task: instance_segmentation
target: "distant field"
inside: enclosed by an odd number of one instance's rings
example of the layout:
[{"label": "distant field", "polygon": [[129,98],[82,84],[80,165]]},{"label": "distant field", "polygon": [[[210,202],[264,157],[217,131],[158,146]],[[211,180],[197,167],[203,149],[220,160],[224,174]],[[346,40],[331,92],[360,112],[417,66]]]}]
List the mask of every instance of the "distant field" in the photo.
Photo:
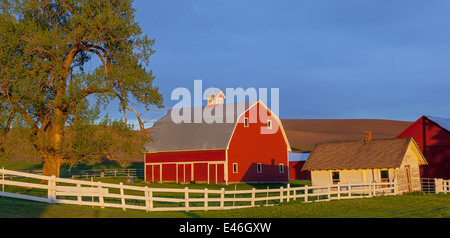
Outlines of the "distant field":
[{"label": "distant field", "polygon": [[293,150],[311,151],[316,143],[331,141],[354,140],[360,140],[364,139],[364,131],[368,130],[372,131],[372,135],[373,139],[390,138],[394,138],[409,126],[413,123],[412,122],[391,120],[367,119],[282,119],[283,126],[289,141]]},{"label": "distant field", "polygon": [[450,218],[450,194],[431,195],[420,193],[406,195],[379,197],[332,201],[312,203],[291,202],[276,206],[248,208],[232,210],[216,211],[169,212],[149,212],[134,210],[130,210],[124,211],[120,209],[91,207],[85,206],[50,204],[0,197],[0,218]]}]

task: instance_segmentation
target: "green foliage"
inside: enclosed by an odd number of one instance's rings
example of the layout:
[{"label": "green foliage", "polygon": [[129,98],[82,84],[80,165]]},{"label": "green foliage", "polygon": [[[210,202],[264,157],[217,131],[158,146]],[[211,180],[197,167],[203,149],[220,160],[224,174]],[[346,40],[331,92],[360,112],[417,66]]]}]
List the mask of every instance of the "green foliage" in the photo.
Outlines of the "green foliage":
[{"label": "green foliage", "polygon": [[[154,40],[145,35],[134,18],[134,10],[131,5],[132,1],[110,0],[2,0],[0,6],[0,125],[5,133],[15,124],[18,128],[27,129],[28,138],[43,158],[66,161],[82,158],[111,153],[109,147],[118,145],[117,140],[134,149],[129,138],[133,132],[126,121],[113,121],[106,118],[99,124],[99,113],[113,100],[120,101],[119,111],[136,113],[140,122],[140,114],[131,107],[137,104],[150,111],[153,106],[161,108],[163,99],[156,86],[153,86],[154,77],[151,71],[144,69],[149,64]],[[130,155],[131,151],[124,150],[125,154]],[[0,140],[0,147],[5,143]],[[140,127],[144,130],[143,123]]]}]

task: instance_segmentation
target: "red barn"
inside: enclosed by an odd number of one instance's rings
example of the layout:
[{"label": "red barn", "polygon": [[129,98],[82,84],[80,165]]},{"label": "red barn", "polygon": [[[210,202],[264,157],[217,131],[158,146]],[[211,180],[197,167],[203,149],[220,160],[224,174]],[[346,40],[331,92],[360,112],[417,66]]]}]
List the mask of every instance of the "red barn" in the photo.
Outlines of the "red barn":
[{"label": "red barn", "polygon": [[[279,118],[270,111],[265,104],[260,101],[223,104],[210,105],[202,107],[186,108],[176,111],[176,109],[169,110],[168,114],[156,122],[150,132],[152,142],[145,144],[145,180],[149,182],[168,182],[187,183],[191,182],[208,183],[270,182],[288,182],[288,153],[291,149]],[[183,113],[185,121],[179,122],[173,119]],[[212,102],[216,104],[218,100]],[[197,113],[201,111],[201,116]]]},{"label": "red barn", "polygon": [[428,165],[422,166],[420,168],[420,174],[422,178],[437,178],[450,179],[450,119],[428,116],[422,116],[396,137],[413,137],[417,143],[428,163]]},{"label": "red barn", "polygon": [[289,155],[289,178],[292,180],[311,180],[311,175],[310,171],[302,171],[302,168],[310,154],[310,152],[290,152]]}]

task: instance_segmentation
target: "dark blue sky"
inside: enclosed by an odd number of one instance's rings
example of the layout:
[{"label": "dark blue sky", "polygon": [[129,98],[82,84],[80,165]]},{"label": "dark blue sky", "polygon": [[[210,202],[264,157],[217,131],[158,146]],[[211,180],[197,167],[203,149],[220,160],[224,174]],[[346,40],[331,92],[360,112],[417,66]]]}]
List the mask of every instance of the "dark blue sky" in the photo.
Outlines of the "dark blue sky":
[{"label": "dark blue sky", "polygon": [[450,1],[351,0],[269,0],[135,0],[134,5],[137,11],[136,18],[146,35],[157,40],[153,48],[157,51],[151,58],[150,68],[156,77],[155,83],[164,95],[166,110],[178,102],[169,100],[172,90],[178,87],[185,87],[192,90],[194,79],[202,79],[204,89],[215,85],[220,88],[280,88],[280,118],[325,118],[329,119],[350,118],[372,118],[416,121],[421,115],[431,115],[450,118]]}]

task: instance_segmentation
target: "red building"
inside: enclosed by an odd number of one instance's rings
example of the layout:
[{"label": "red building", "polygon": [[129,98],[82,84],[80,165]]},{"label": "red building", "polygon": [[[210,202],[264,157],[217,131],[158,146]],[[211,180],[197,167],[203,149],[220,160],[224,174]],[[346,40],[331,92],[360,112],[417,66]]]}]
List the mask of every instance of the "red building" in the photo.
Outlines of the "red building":
[{"label": "red building", "polygon": [[309,171],[302,171],[302,168],[310,154],[310,152],[290,152],[289,155],[289,179],[292,180],[311,180],[311,172]]},{"label": "red building", "polygon": [[[288,152],[291,150],[279,118],[275,115],[260,101],[254,102],[242,102],[230,104],[218,104],[214,106],[209,105],[197,108],[186,108],[180,111],[169,110],[168,114],[156,122],[150,132],[152,142],[145,145],[145,180],[149,182],[168,182],[187,183],[191,182],[208,183],[270,182],[288,182]],[[176,123],[172,118],[185,113],[192,114],[184,119],[192,119],[187,122]],[[200,119],[194,112],[203,111]]]},{"label": "red building", "polygon": [[450,119],[427,116],[422,116],[396,137],[413,137],[421,150],[429,165],[421,166],[420,168],[421,178],[437,178],[450,179]]}]

